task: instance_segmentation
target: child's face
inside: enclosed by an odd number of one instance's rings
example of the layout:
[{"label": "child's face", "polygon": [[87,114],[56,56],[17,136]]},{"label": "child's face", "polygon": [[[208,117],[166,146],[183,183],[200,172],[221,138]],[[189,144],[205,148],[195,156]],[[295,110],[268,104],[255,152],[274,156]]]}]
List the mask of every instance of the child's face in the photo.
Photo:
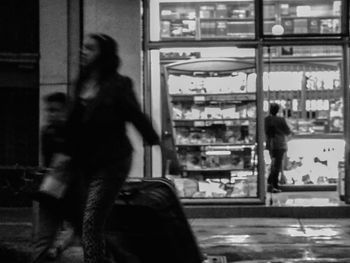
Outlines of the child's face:
[{"label": "child's face", "polygon": [[46,108],[46,116],[48,124],[54,124],[61,123],[65,121],[65,108],[63,104],[58,102],[48,102]]}]

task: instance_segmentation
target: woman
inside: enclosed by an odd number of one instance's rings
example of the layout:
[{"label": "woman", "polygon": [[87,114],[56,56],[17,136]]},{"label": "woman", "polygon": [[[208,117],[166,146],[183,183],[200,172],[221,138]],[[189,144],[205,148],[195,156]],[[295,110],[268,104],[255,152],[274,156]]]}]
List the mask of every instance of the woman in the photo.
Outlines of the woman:
[{"label": "woman", "polygon": [[106,220],[112,208],[114,201],[130,170],[132,155],[132,147],[126,132],[126,122],[131,122],[138,130],[149,145],[159,144],[159,138],[152,126],[150,121],[143,113],[134,93],[130,78],[121,75],[117,72],[120,61],[117,52],[117,44],[112,38],[104,34],[89,34],[84,41],[81,56],[81,71],[78,78],[71,109],[67,123],[67,152],[71,158],[71,162],[75,171],[79,171],[84,183],[85,192],[83,210],[82,239],[85,263],[93,263],[108,262],[105,255],[105,248],[103,232]]}]

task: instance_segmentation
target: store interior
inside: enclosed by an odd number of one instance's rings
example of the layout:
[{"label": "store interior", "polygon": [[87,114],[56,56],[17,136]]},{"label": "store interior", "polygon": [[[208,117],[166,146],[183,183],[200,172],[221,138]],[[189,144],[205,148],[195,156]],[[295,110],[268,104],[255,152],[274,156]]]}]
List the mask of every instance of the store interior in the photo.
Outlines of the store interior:
[{"label": "store interior", "polygon": [[[162,157],[162,173],[173,181],[180,197],[184,199],[245,199],[261,197],[261,185],[268,175],[271,161],[265,147],[265,140],[262,127],[259,123],[268,113],[269,104],[273,102],[281,106],[280,116],[285,118],[292,131],[292,135],[288,137],[288,150],[285,156],[280,181],[282,192],[279,197],[271,197],[266,192],[266,200],[275,204],[296,204],[298,197],[314,199],[322,205],[339,203],[344,196],[344,161],[345,145],[344,122],[344,89],[343,76],[344,51],[342,45],[302,44],[264,45],[261,55],[254,45],[235,45],[233,40],[226,45],[215,45],[215,41],[255,38],[255,14],[254,1],[159,1],[151,7],[151,23],[155,25],[150,32],[151,41],[176,42],[172,47],[159,47],[151,51],[152,94],[160,94],[160,123],[163,141],[167,148]],[[343,1],[332,1],[314,0],[306,5],[301,1],[269,1],[263,3],[264,36],[281,35],[285,36],[302,34],[329,35],[339,34],[342,13],[341,8]],[[185,42],[198,41],[197,47],[191,43],[187,48]],[[199,43],[210,40],[205,46]]]}]

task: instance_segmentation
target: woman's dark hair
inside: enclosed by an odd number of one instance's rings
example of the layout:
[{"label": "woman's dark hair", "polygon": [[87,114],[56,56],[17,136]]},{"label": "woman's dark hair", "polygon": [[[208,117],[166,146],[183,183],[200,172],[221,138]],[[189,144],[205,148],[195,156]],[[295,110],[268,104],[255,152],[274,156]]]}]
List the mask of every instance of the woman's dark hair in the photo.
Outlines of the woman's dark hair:
[{"label": "woman's dark hair", "polygon": [[[120,65],[120,58],[118,55],[118,45],[116,41],[111,37],[105,34],[97,33],[91,33],[86,36],[89,37],[97,41],[100,50],[100,54],[96,61],[96,65],[99,71],[99,80],[103,80],[112,76],[116,73]],[[81,86],[84,81],[88,77],[90,69],[85,68],[81,68],[81,70],[77,80],[76,81],[76,88],[74,91],[74,98],[78,94],[82,86]]]},{"label": "woman's dark hair", "polygon": [[100,55],[97,60],[97,64],[100,68],[101,74],[106,75],[114,74],[118,69],[120,65],[120,59],[118,55],[118,45],[116,41],[111,37],[105,34],[95,33],[93,33],[88,35],[88,37],[92,38],[98,42],[99,47],[100,51]]},{"label": "woman's dark hair", "polygon": [[270,106],[270,114],[272,115],[276,115],[278,112],[280,107],[279,106],[277,103],[271,103]]}]

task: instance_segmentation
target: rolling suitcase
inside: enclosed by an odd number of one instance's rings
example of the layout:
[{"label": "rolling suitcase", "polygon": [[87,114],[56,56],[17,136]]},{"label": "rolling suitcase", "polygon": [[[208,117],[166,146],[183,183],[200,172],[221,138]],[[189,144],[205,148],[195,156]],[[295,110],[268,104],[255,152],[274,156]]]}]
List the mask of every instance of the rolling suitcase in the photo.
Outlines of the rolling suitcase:
[{"label": "rolling suitcase", "polygon": [[133,255],[137,260],[132,262],[149,263],[202,263],[203,257],[197,244],[196,239],[188,222],[173,185],[169,180],[161,178],[144,179],[130,180],[125,184],[116,201],[112,212],[107,224],[107,238],[109,244],[117,244],[115,248],[120,247],[125,251]]}]

